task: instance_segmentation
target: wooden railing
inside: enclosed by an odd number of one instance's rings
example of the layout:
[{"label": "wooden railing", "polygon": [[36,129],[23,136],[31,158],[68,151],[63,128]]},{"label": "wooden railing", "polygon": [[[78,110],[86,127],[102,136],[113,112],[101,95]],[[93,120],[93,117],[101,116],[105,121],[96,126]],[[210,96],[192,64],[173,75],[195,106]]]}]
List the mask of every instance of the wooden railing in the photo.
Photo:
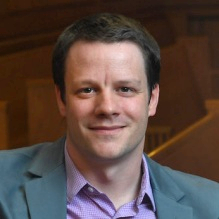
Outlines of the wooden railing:
[{"label": "wooden railing", "polygon": [[145,146],[144,150],[147,154],[148,153],[154,150],[171,138],[172,134],[172,130],[171,127],[165,126],[150,126],[147,128],[145,142]]},{"label": "wooden railing", "polygon": [[206,107],[208,111],[208,115],[198,121],[165,143],[160,147],[150,153],[149,152],[149,156],[156,161],[164,165],[186,172],[202,176],[219,182],[219,129],[219,100],[213,100],[209,101],[206,101]]}]

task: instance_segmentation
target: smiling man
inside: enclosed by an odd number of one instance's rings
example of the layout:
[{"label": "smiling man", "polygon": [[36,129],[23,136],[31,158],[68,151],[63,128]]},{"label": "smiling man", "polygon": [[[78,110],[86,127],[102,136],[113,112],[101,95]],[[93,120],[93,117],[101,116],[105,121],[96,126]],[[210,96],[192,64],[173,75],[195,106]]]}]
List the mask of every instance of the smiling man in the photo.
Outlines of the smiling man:
[{"label": "smiling man", "polygon": [[[138,195],[140,187],[141,177],[141,167],[143,150],[148,116],[155,114],[159,91],[158,85],[153,89],[149,105],[149,92],[145,70],[144,60],[141,52],[137,45],[131,42],[117,42],[108,44],[101,42],[87,42],[82,40],[75,43],[70,49],[66,60],[65,81],[65,102],[61,98],[61,93],[59,87],[56,87],[59,107],[61,114],[66,117],[68,130],[67,129],[66,147],[69,155],[74,164],[80,172],[93,186],[106,194],[112,202],[114,206],[109,202],[109,206],[114,207],[116,211],[125,204],[135,199]],[[122,171],[125,178],[121,178]]]},{"label": "smiling man", "polygon": [[55,47],[53,57],[53,75],[58,106],[62,116],[66,118],[67,127],[66,136],[53,143],[44,143],[21,149],[1,152],[0,157],[0,173],[2,177],[0,187],[0,219],[51,219],[75,219],[79,218],[94,219],[100,218],[173,219],[219,219],[219,185],[215,182],[169,169],[158,164],[151,160],[143,153],[145,134],[149,117],[155,115],[159,96],[160,51],[156,42],[148,32],[137,22],[124,16],[105,13],[89,16],[75,22],[64,31],[59,38]]}]

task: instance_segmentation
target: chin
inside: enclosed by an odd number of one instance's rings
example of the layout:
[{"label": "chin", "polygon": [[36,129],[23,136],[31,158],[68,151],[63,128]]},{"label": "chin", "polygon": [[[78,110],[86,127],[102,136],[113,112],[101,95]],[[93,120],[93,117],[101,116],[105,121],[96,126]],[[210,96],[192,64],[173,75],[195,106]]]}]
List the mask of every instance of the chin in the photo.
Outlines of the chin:
[{"label": "chin", "polygon": [[131,150],[122,150],[118,151],[117,149],[117,151],[113,150],[104,150],[106,151],[101,151],[100,153],[100,151],[95,153],[96,159],[104,161],[116,161],[114,162],[122,160],[122,158],[126,157],[129,153],[130,155]]}]

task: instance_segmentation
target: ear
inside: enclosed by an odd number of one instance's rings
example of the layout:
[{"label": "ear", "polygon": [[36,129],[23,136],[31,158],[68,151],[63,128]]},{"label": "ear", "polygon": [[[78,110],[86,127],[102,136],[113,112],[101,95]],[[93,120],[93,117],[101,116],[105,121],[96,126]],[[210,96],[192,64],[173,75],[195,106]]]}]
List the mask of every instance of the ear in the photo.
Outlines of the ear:
[{"label": "ear", "polygon": [[149,104],[148,115],[150,116],[154,116],[156,112],[157,107],[159,98],[159,86],[157,83],[155,87],[152,91],[151,96]]},{"label": "ear", "polygon": [[57,103],[59,110],[59,111],[61,115],[61,116],[65,117],[66,115],[66,106],[61,97],[61,93],[60,89],[56,84],[55,86],[55,91]]}]

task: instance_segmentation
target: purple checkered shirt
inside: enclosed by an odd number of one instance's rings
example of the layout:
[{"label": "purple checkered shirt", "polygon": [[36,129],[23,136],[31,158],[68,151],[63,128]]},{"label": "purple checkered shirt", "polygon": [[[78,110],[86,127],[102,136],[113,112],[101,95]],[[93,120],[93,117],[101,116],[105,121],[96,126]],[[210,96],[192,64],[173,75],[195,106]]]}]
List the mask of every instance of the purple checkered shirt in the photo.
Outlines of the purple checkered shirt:
[{"label": "purple checkered shirt", "polygon": [[115,208],[113,204],[107,196],[103,193],[99,191],[95,188],[86,180],[75,166],[70,158],[65,147],[65,159],[67,178],[67,219],[110,219],[127,218],[144,219],[142,218],[151,219],[156,219],[156,210],[154,200],[150,183],[148,169],[146,160],[144,155],[142,165],[143,173],[140,192],[137,198],[129,203],[125,204],[117,210]]}]

